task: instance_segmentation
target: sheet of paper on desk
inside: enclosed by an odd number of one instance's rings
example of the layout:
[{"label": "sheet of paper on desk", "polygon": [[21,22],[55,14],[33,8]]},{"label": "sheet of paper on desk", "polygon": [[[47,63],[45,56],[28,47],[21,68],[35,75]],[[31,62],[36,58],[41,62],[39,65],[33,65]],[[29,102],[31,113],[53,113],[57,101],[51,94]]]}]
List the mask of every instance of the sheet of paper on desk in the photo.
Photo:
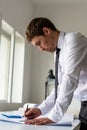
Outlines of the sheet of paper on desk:
[{"label": "sheet of paper on desk", "polygon": [[0,113],[0,121],[10,122],[17,123],[24,123],[25,117],[24,118],[21,114],[20,116],[17,111],[13,112],[15,111],[11,112],[4,112]]},{"label": "sheet of paper on desk", "polygon": [[50,125],[61,126],[72,126],[73,124],[73,119],[74,119],[72,114],[68,114],[66,113],[61,121],[58,121],[60,122],[50,124]]},{"label": "sheet of paper on desk", "polygon": [[[19,111],[11,111],[9,112],[1,112],[0,115],[0,120],[3,121],[16,123],[20,123],[23,124],[25,120],[25,116],[24,118],[22,114],[21,115]],[[57,123],[48,124],[48,125],[52,125],[59,126],[57,125],[62,126],[71,126],[73,123],[73,114],[70,114],[66,113],[63,118],[62,120]],[[42,116],[42,115],[37,118],[44,117],[48,117],[46,116],[50,113],[46,114]]]},{"label": "sheet of paper on desk", "polygon": [[[72,126],[73,125],[73,121],[74,117],[73,114],[71,114],[65,113],[64,117],[61,119],[62,120],[56,123],[47,124],[47,125],[56,126]],[[40,116],[37,118],[43,117],[47,117],[48,114],[41,116]]]}]

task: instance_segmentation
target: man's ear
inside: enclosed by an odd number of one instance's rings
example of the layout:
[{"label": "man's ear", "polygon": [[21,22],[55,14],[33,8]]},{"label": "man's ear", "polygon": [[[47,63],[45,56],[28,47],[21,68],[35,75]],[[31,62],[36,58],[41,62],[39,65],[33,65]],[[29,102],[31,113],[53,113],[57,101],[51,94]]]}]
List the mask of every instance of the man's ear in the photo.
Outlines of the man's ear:
[{"label": "man's ear", "polygon": [[49,28],[47,27],[43,27],[43,32],[45,36],[49,36],[50,34],[51,33]]}]

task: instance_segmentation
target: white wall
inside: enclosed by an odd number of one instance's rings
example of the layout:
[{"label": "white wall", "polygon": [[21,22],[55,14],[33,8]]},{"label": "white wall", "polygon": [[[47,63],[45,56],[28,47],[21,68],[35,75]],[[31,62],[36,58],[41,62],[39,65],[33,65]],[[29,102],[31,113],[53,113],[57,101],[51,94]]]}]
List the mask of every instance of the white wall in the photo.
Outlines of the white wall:
[{"label": "white wall", "polygon": [[7,24],[8,23],[21,34],[24,36],[25,32],[25,31],[27,24],[32,17],[33,13],[33,6],[31,0],[0,0],[0,14],[5,21],[6,19]]},{"label": "white wall", "polygon": [[[34,11],[33,7],[32,0],[0,0],[0,15],[2,18],[3,19],[8,23],[17,31],[18,31],[23,37],[25,34],[26,27],[29,22],[32,18],[33,14],[33,9]],[[24,79],[23,83],[24,87],[23,96],[23,102],[27,102],[29,101],[29,97],[30,95],[29,93],[30,91],[29,86],[30,88],[30,83],[31,71],[30,73],[31,67],[31,61],[30,63],[31,57],[31,49],[30,45],[26,44],[25,47],[25,56],[24,71]],[[4,107],[7,109],[8,107],[8,109],[12,109],[11,108],[10,104],[9,104]],[[2,109],[3,108],[3,104],[0,104],[0,108]],[[16,107],[18,106],[14,105],[12,105]],[[7,106],[7,108],[5,107]]]},{"label": "white wall", "polygon": [[46,77],[48,74],[48,70],[54,68],[53,59],[53,54],[45,52],[43,52],[39,50],[36,48],[32,47],[32,59],[31,63],[32,65],[31,69],[32,69],[31,73],[32,71],[31,75],[32,73],[31,78],[31,99],[30,97],[31,102],[40,103],[45,97],[45,81]]},{"label": "white wall", "polygon": [[[39,4],[35,6],[35,13],[34,15],[35,17],[42,16],[46,17],[53,21],[57,28],[64,31],[78,31],[86,35],[87,37],[87,18],[86,14],[87,10],[87,4],[76,4],[72,5],[68,4],[64,5],[65,4],[57,5],[39,5]],[[35,48],[32,48],[32,68],[31,89],[31,98],[30,98],[32,102],[35,102],[40,103],[44,98],[44,91],[45,85],[44,87],[45,78],[47,75],[47,71],[48,73],[49,68],[53,68],[54,70],[53,59],[53,54],[48,54],[41,52]]]},{"label": "white wall", "polygon": [[42,16],[47,17],[52,20],[58,29],[68,31],[79,31],[87,35],[87,28],[86,30],[87,23],[87,19],[86,15],[87,9],[87,4],[68,4],[64,5],[66,4],[55,5],[51,4],[53,5],[37,5],[35,9],[36,10],[35,12],[35,16]]}]

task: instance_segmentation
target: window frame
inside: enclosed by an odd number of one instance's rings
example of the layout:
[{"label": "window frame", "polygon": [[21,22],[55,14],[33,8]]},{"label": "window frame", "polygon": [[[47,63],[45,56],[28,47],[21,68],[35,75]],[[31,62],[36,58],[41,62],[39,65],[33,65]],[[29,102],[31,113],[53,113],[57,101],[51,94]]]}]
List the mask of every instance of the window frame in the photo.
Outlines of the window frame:
[{"label": "window frame", "polygon": [[[12,96],[13,82],[14,78],[13,80],[14,66],[14,62],[15,48],[15,40],[16,36],[15,38],[16,32],[19,34],[16,30],[15,32],[15,30],[12,26],[13,32],[11,35],[11,48],[10,61],[10,65],[9,69],[10,67],[9,72],[9,81],[8,85],[9,83],[8,88],[8,95],[7,100],[0,100],[0,103],[14,103],[14,101],[12,101]],[[9,36],[9,33],[5,32],[6,31],[2,29],[2,21],[1,23],[2,19],[0,17],[0,40],[1,42],[1,37],[2,33],[7,33]],[[22,96],[21,98],[21,102],[15,102],[21,104],[22,102]],[[24,57],[23,58],[23,64],[22,62],[23,65],[21,66],[24,66]],[[23,82],[21,88],[22,90],[23,92]],[[24,43],[24,50],[25,48],[25,39],[23,45]],[[20,33],[20,35],[24,40],[24,38]],[[22,79],[23,77],[23,72],[22,74]],[[23,51],[23,56],[24,56],[24,52]],[[22,91],[21,93],[23,93]]]}]

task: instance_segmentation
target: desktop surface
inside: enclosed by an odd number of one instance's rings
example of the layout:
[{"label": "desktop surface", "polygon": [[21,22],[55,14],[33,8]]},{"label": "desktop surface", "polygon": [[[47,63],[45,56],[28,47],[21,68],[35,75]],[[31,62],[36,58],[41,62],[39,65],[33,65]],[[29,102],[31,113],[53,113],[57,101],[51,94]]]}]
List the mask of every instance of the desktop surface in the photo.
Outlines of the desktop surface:
[{"label": "desktop surface", "polygon": [[8,122],[0,121],[0,130],[61,130],[59,129],[64,130],[78,130],[78,128],[76,127],[79,123],[80,122],[75,122],[77,123],[73,126],[54,126],[40,125],[31,125],[21,124]]}]

